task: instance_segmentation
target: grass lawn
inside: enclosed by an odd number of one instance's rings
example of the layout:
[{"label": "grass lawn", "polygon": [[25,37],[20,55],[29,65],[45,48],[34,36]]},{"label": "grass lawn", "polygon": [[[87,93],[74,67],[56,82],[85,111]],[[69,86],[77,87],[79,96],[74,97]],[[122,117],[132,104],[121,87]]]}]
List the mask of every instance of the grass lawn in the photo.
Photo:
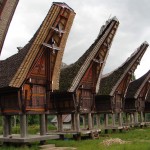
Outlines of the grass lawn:
[{"label": "grass lawn", "polygon": [[[75,141],[68,138],[63,141],[59,140],[51,140],[46,142],[49,143],[56,144],[56,146],[75,147],[78,149],[76,150],[150,150],[150,128],[146,128],[140,129],[140,128],[138,129],[132,129],[128,131],[124,131],[121,133],[118,132],[114,133],[109,133],[106,137],[106,135],[102,133],[100,136],[100,139],[92,140],[87,140]],[[5,146],[1,146],[0,149],[1,150],[38,150],[38,143],[33,143],[29,148],[28,146],[22,147]],[[126,143],[122,143],[124,144],[115,143],[108,146],[106,145],[104,145],[104,141],[111,139],[116,139],[116,138]]]}]

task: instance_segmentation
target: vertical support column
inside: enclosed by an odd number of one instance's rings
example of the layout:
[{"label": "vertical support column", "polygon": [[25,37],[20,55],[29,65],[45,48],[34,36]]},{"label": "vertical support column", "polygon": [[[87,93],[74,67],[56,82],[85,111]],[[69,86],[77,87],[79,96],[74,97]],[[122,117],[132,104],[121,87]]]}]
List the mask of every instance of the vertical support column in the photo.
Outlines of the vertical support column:
[{"label": "vertical support column", "polygon": [[89,130],[92,129],[92,118],[91,113],[88,113],[88,126]]},{"label": "vertical support column", "polygon": [[96,114],[96,122],[97,128],[100,128],[100,114]]},{"label": "vertical support column", "polygon": [[76,112],[75,115],[76,127],[76,131],[79,132],[80,130],[80,116],[78,112]]},{"label": "vertical support column", "polygon": [[21,115],[20,116],[20,133],[21,131],[20,135],[22,139],[23,138],[27,136],[27,127],[26,116],[27,115],[23,114]]},{"label": "vertical support column", "polygon": [[109,126],[108,125],[108,114],[104,114],[104,117],[105,127]]},{"label": "vertical support column", "polygon": [[112,113],[112,126],[115,126],[115,115],[116,114]]},{"label": "vertical support column", "polygon": [[71,129],[74,130],[75,130],[75,115],[73,114],[71,114]]},{"label": "vertical support column", "polygon": [[45,114],[45,131],[47,134],[48,130],[48,116],[49,115]]},{"label": "vertical support column", "polygon": [[83,128],[86,129],[86,117],[85,113],[82,117],[83,121]]},{"label": "vertical support column", "polygon": [[141,119],[141,123],[144,122],[144,116],[142,110],[140,113]]},{"label": "vertical support column", "polygon": [[129,122],[128,113],[125,113],[126,119],[125,120],[125,124],[128,125],[129,125]]},{"label": "vertical support column", "polygon": [[94,124],[95,119],[94,121],[95,117],[95,114],[91,114],[92,120],[92,128],[94,128],[95,122]]},{"label": "vertical support column", "polygon": [[134,126],[134,117],[132,112],[130,115],[131,122],[131,126]]},{"label": "vertical support column", "polygon": [[123,123],[122,112],[119,113],[119,119],[118,117],[119,121],[119,126],[123,127],[122,126]]},{"label": "vertical support column", "polygon": [[138,122],[138,112],[134,112],[134,121],[136,125]]},{"label": "vertical support column", "polygon": [[59,114],[57,116],[58,129],[58,131],[61,131],[59,132],[63,131],[63,125],[62,116],[63,115]]},{"label": "vertical support column", "polygon": [[3,136],[6,137],[11,134],[11,116],[3,116]]},{"label": "vertical support column", "polygon": [[40,114],[40,135],[45,135],[46,134],[46,130],[45,119],[45,114]]}]

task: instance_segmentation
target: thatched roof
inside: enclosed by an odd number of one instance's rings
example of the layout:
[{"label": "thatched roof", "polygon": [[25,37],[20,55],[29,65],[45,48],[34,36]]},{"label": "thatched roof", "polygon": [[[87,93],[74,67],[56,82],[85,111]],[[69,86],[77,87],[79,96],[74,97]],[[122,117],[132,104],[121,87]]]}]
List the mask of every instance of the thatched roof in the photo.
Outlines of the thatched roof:
[{"label": "thatched roof", "polygon": [[149,79],[150,81],[150,69],[148,72],[138,79],[133,81],[130,83],[127,91],[126,98],[137,98],[138,95],[144,86],[147,82]]},{"label": "thatched roof", "polygon": [[100,48],[103,43],[102,42],[104,41],[104,37],[109,34],[108,30],[112,30],[113,27],[111,27],[113,23],[114,24],[119,24],[119,21],[115,18],[110,19],[112,20],[106,21],[106,25],[101,27],[100,33],[99,34],[97,38],[94,42],[84,54],[74,63],[70,65],[69,65],[61,70],[60,77],[60,91],[66,91],[73,92],[77,87],[84,74],[92,61],[95,55],[96,55]]},{"label": "thatched roof", "polygon": [[[108,74],[102,77],[99,90],[98,94],[101,95],[113,95],[112,92],[112,91],[116,91],[113,89],[115,89],[118,84],[119,86],[119,84],[123,78],[128,72],[131,68],[133,64],[138,62],[138,64],[143,55],[145,51],[148,46],[148,43],[146,42],[144,42],[141,46],[137,48],[137,49],[123,64],[115,70]],[[134,69],[132,73],[134,73],[135,70]]]},{"label": "thatched roof", "polygon": [[27,54],[30,47],[32,43],[32,39],[26,46],[19,51],[18,52],[18,53],[6,59],[7,60],[0,61],[0,88],[7,87],[9,87],[9,85],[12,79],[20,66],[26,55]]},{"label": "thatched roof", "polygon": [[[65,28],[65,32],[61,38],[60,45],[60,49],[61,49],[57,54],[57,55],[56,59],[57,63],[55,63],[54,70],[55,75],[58,79],[58,75],[60,71],[62,57],[66,42],[75,14],[74,12],[67,4],[63,3],[53,3],[53,4],[47,15],[39,28],[33,37],[27,45],[23,48],[16,54],[6,59],[7,60],[0,61],[0,88],[9,87],[19,88],[21,86],[25,79],[33,63],[41,49],[42,49],[46,48],[42,45],[44,42],[48,42],[49,39],[47,38],[50,32],[55,32],[52,28],[58,17],[61,16],[60,11],[61,10],[67,11],[69,14],[68,20],[67,20]],[[56,80],[54,84],[56,84]]]}]

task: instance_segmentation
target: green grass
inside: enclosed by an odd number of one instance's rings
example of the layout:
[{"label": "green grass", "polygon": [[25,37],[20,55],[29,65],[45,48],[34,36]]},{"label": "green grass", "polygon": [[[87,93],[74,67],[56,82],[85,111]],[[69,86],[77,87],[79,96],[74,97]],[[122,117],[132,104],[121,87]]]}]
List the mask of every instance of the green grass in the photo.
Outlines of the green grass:
[{"label": "green grass", "polygon": [[[79,150],[150,150],[150,128],[144,128],[142,129],[134,129],[127,131],[123,131],[122,133],[118,132],[114,133],[109,133],[107,137],[103,132],[100,137],[100,139],[92,140],[87,140],[75,141],[69,138],[64,140],[65,141],[59,140],[50,140],[46,142],[49,143],[54,144],[57,146],[71,147],[75,147]],[[26,147],[28,146],[22,147],[5,146],[1,146],[0,149],[1,150],[23,150],[21,149],[28,150],[38,150],[38,143],[33,143],[31,147]],[[105,146],[103,143],[103,141],[111,138],[119,138],[122,140],[127,141],[127,143],[123,144],[113,144],[109,146]],[[37,126],[31,129],[36,131],[38,128]]]}]

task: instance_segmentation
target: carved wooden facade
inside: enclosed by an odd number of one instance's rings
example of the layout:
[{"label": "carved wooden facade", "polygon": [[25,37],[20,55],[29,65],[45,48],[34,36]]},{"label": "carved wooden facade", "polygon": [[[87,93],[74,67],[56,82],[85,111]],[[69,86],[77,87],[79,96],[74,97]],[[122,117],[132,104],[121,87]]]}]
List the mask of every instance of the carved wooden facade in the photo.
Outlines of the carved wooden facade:
[{"label": "carved wooden facade", "polygon": [[66,113],[73,113],[77,112],[81,114],[87,113],[91,113],[94,109],[94,98],[96,91],[96,87],[99,82],[101,77],[101,73],[105,64],[106,59],[113,39],[118,27],[119,23],[117,19],[113,17],[113,19],[107,21],[105,26],[102,26],[100,33],[95,41],[91,46],[75,63],[68,66],[61,70],[60,79],[60,87],[59,91],[55,91],[51,96],[51,104],[50,111],[53,110],[51,113],[57,113],[61,114]]},{"label": "carved wooden facade", "polygon": [[124,106],[124,112],[130,112],[128,113],[135,112],[141,112],[141,111],[143,112],[145,108],[145,103],[148,93],[148,92],[150,88],[150,71],[147,72],[147,73],[138,79],[130,83],[130,85],[129,85],[125,99]]},{"label": "carved wooden facade", "polygon": [[122,112],[123,108],[124,99],[126,91],[131,79],[134,72],[138,65],[148,46],[148,44],[149,43],[145,42],[130,56],[132,57],[128,58],[126,62],[117,69],[114,71],[108,74],[103,77],[102,78],[99,91],[98,94],[95,99],[96,112],[103,113],[118,113]]},{"label": "carved wooden facade", "polygon": [[75,13],[67,4],[63,3],[53,3],[53,4],[46,17],[41,25],[33,37],[28,44],[18,51],[18,53],[10,57],[5,60],[0,62],[0,106],[2,114],[28,114],[32,114],[39,113],[37,114],[45,113],[48,109],[48,105],[50,98],[50,93],[55,89],[57,89],[58,85],[60,68],[61,66],[61,62],[66,42],[74,19]]},{"label": "carved wooden facade", "polygon": [[8,29],[14,13],[17,5],[19,1],[20,0],[0,0],[0,55],[2,50],[3,45]]}]

